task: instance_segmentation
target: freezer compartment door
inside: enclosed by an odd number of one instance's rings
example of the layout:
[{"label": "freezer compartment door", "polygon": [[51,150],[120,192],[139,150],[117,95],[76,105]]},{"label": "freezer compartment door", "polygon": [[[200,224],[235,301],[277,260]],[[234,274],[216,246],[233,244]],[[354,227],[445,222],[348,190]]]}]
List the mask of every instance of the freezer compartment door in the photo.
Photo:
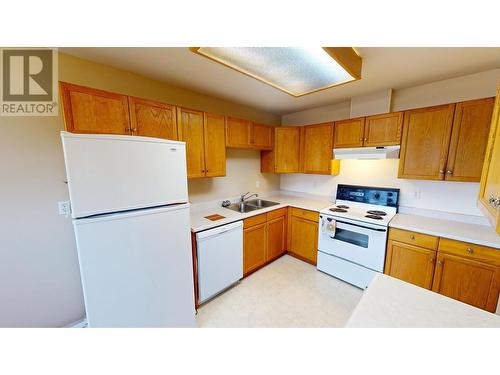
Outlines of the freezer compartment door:
[{"label": "freezer compartment door", "polygon": [[243,224],[241,221],[233,223],[198,233],[196,234],[197,246],[197,257],[199,300],[200,303],[204,302],[238,281],[243,277]]},{"label": "freezer compartment door", "polygon": [[145,137],[77,134],[61,132],[73,218],[77,218],[98,214],[179,203],[188,202],[185,143]]},{"label": "freezer compartment door", "polygon": [[90,327],[193,327],[195,314],[194,297],[193,271],[189,217],[189,204],[171,207],[143,210],[88,219],[78,219],[74,222],[87,317]]}]

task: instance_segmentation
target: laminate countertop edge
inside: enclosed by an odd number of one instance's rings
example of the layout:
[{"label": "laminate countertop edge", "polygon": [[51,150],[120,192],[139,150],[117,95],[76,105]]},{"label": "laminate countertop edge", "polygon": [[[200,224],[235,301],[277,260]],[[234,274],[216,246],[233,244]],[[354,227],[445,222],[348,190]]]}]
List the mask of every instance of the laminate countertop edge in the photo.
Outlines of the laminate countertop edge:
[{"label": "laminate countertop edge", "polygon": [[407,214],[398,214],[389,222],[389,227],[399,229],[411,231],[454,240],[495,248],[500,250],[500,236],[498,236],[492,227],[484,225],[472,224],[450,220],[433,218],[422,216]]}]

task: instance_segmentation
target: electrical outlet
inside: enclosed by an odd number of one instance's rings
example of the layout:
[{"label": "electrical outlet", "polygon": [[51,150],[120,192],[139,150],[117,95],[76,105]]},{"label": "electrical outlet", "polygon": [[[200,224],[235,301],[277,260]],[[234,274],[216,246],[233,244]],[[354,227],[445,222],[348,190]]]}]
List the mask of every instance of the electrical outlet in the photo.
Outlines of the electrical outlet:
[{"label": "electrical outlet", "polygon": [[59,201],[58,203],[59,215],[64,215],[66,218],[69,217],[71,211],[70,202],[68,201]]},{"label": "electrical outlet", "polygon": [[260,188],[260,180],[257,180],[256,183],[256,188]]},{"label": "electrical outlet", "polygon": [[413,191],[413,197],[415,200],[419,200],[421,195],[421,190],[419,189],[417,189]]}]

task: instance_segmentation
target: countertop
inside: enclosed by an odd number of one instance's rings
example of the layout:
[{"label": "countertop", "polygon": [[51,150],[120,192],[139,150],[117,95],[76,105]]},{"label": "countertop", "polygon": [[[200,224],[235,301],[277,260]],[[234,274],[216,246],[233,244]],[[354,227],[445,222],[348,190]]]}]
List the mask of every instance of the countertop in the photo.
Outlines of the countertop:
[{"label": "countertop", "polygon": [[406,214],[398,214],[391,220],[389,227],[408,230],[431,235],[487,246],[500,249],[500,236],[496,234],[492,226],[473,224],[449,220]]},{"label": "countertop", "polygon": [[474,327],[500,327],[500,316],[485,311],[452,299],[416,286],[382,274],[377,274],[370,285],[364,292],[362,297],[348,321],[345,327],[354,328],[367,327],[388,328],[443,327],[447,328]]},{"label": "countertop", "polygon": [[[267,200],[280,203],[277,205],[260,209],[246,213],[240,213],[220,206],[211,208],[205,208],[200,210],[195,208],[191,210],[191,228],[192,232],[197,232],[233,222],[281,208],[291,206],[318,212],[322,209],[332,205],[333,203],[327,199],[313,199],[290,195],[281,194],[258,197]],[[225,217],[226,218],[214,221],[204,218],[207,216],[217,214]]]}]

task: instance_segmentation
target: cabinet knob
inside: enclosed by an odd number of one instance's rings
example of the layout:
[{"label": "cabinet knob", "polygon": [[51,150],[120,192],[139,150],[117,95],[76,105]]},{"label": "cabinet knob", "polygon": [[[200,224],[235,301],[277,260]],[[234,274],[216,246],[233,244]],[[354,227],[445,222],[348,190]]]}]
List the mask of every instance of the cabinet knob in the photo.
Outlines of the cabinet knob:
[{"label": "cabinet knob", "polygon": [[444,263],[444,261],[442,260],[438,260],[437,264],[439,265],[443,265]]},{"label": "cabinet knob", "polygon": [[414,235],[410,235],[410,238],[411,240],[415,240],[415,236]]},{"label": "cabinet knob", "polygon": [[473,248],[468,247],[466,250],[467,253],[472,254],[474,252]]},{"label": "cabinet knob", "polygon": [[450,175],[454,174],[453,173],[453,171],[449,170],[448,169],[446,173]]},{"label": "cabinet knob", "polygon": [[490,197],[488,201],[491,206],[496,209],[496,208],[500,207],[500,198],[496,197],[492,195],[490,195]]},{"label": "cabinet knob", "polygon": [[435,259],[434,258],[430,258],[429,261],[430,263],[434,263]]},{"label": "cabinet knob", "polygon": [[440,169],[439,172],[439,174],[444,174],[445,172],[445,170],[444,169]]}]

